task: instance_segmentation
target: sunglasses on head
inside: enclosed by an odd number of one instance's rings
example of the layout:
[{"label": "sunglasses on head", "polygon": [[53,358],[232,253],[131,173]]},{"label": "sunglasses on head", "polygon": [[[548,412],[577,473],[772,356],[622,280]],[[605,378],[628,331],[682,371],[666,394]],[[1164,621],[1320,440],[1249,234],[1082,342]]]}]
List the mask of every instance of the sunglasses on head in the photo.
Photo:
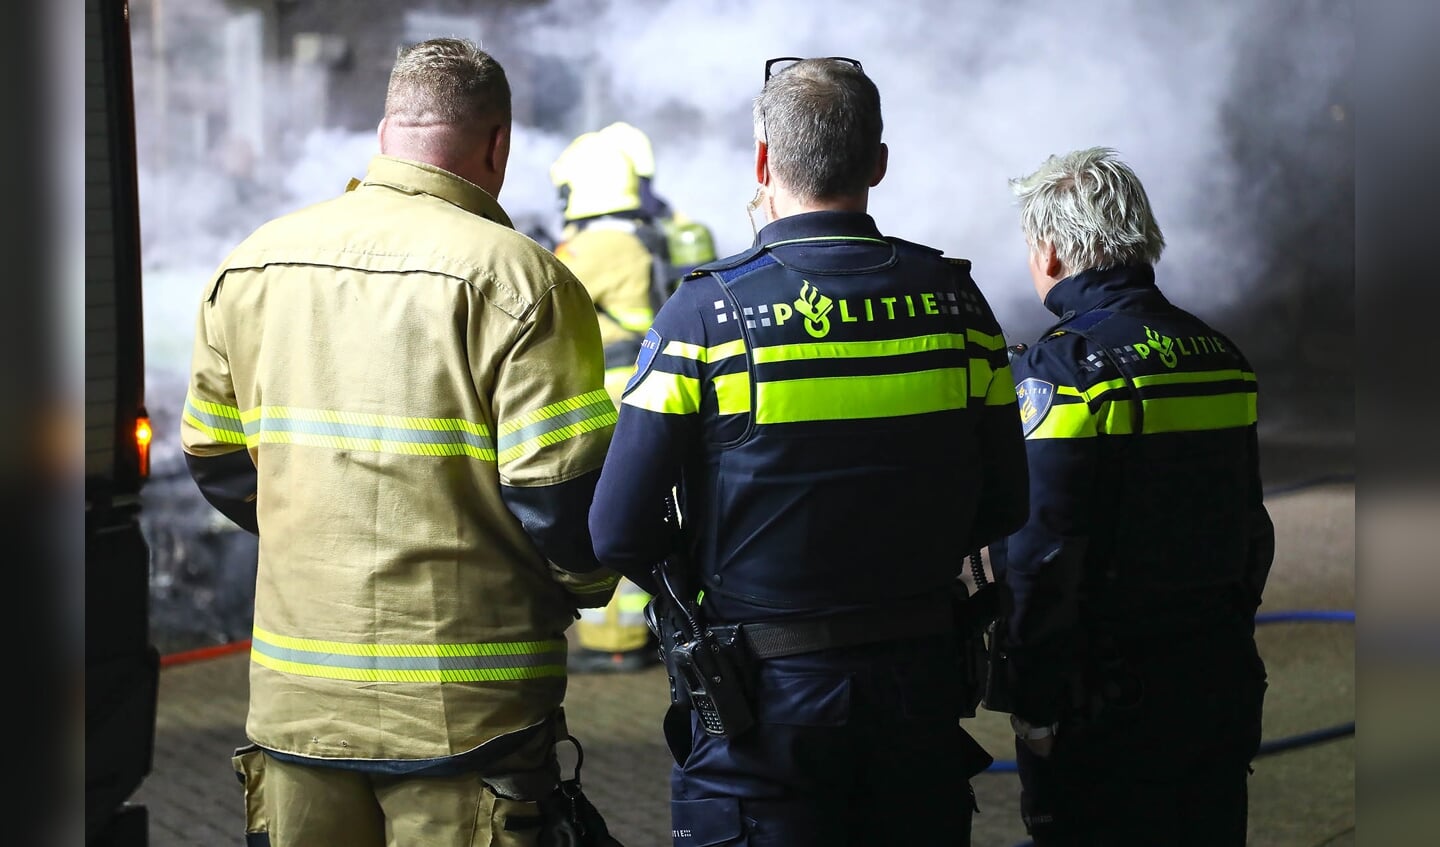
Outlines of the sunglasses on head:
[{"label": "sunglasses on head", "polygon": [[[774,76],[786,70],[805,59],[801,57],[778,57],[767,60],[765,67],[765,81],[767,82]],[[824,59],[848,63],[857,69],[863,72],[863,68],[860,62],[852,58],[839,56],[824,57]]]}]

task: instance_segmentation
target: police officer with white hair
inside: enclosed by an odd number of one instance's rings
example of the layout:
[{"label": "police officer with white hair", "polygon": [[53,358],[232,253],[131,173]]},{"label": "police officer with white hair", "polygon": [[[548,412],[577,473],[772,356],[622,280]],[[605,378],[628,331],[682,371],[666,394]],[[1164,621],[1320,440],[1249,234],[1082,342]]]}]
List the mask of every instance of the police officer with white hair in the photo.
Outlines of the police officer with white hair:
[{"label": "police officer with white hair", "polygon": [[1025,822],[1037,845],[1243,845],[1247,835],[1247,767],[1259,747],[1265,672],[1252,632],[1273,555],[1273,529],[1262,500],[1257,443],[1257,385],[1254,371],[1232,339],[1175,305],[1157,288],[1155,267],[1165,243],[1137,174],[1109,149],[1092,148],[1049,158],[1033,175],[1014,180],[1035,290],[1058,321],[1013,361],[1029,463],[1031,505],[1027,524],[991,550],[1012,600],[1004,641]]}]

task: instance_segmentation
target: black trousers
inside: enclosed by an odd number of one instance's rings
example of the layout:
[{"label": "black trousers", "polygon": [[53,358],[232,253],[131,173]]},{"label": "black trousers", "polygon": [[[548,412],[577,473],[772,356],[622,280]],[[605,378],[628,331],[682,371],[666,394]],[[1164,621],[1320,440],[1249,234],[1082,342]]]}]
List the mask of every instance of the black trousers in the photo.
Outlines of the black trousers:
[{"label": "black trousers", "polygon": [[1249,764],[1259,746],[1265,684],[1263,667],[1251,641],[1241,644],[1207,644],[1132,668],[1140,683],[1138,700],[1100,709],[1091,720],[1063,719],[1052,755],[1042,760],[1017,740],[1017,762],[1022,784],[1022,814],[1036,847],[1154,847],[1158,845],[1209,847],[1244,847],[1247,832]]},{"label": "black trousers", "polygon": [[760,662],[755,694],[758,723],[734,741],[710,737],[691,723],[688,749],[672,749],[679,761],[672,774],[672,838],[676,847],[862,847],[965,847],[969,845],[973,798],[968,779],[990,763],[987,753],[958,725],[963,699],[957,671],[961,658],[953,639],[922,639],[839,649]]}]

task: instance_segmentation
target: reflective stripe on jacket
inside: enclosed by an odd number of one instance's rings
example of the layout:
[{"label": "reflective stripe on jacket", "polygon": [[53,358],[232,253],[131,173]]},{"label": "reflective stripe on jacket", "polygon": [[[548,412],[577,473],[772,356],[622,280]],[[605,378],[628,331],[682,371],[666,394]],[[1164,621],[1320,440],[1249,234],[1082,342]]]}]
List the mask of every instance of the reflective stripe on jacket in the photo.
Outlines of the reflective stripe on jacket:
[{"label": "reflective stripe on jacket", "polygon": [[[600,467],[617,413],[602,384],[602,355],[594,308],[585,290],[553,256],[514,229],[496,201],[476,186],[435,167],[381,156],[347,194],[266,224],[228,256],[206,289],[200,312],[182,434],[183,448],[197,458],[247,449],[257,469],[260,545],[247,731],[253,741],[272,750],[324,759],[405,760],[452,756],[546,718],[560,705],[565,687],[565,631],[586,591],[607,599],[617,577],[595,567],[584,524],[589,499],[582,482]],[[584,555],[554,567],[527,528],[548,523],[583,542]]]},{"label": "reflective stripe on jacket", "polygon": [[1078,672],[1088,633],[1137,644],[1164,645],[1169,639],[1245,627],[1259,599],[1253,580],[1269,567],[1274,534],[1262,500],[1257,443],[1257,383],[1252,367],[1234,343],[1199,319],[1172,305],[1155,286],[1153,268],[1143,265],[1080,273],[1055,284],[1045,304],[1063,318],[1013,362],[1029,459],[1031,506],[1028,524],[997,547],[1013,599],[1009,653],[1017,671],[1016,713],[1033,723],[1049,723],[1056,716],[1063,679]]},{"label": "reflective stripe on jacket", "polygon": [[1013,386],[999,326],[962,260],[945,260],[937,250],[881,236],[868,214],[815,212],[780,219],[761,230],[759,244],[747,253],[697,270],[659,312],[623,401],[617,432],[597,493],[590,524],[600,560],[625,573],[645,573],[667,542],[659,504],[664,493],[682,477],[684,522],[692,534],[695,575],[703,581],[706,607],[722,620],[750,620],[816,614],[945,589],[964,568],[965,553],[1019,527],[1025,508],[1024,453]]}]

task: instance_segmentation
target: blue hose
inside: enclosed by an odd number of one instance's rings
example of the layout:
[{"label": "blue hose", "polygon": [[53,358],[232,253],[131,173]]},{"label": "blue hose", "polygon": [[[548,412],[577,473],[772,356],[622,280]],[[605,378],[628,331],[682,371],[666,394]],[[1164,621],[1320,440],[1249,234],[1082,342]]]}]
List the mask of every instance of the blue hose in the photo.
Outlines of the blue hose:
[{"label": "blue hose", "polygon": [[1293,611],[1258,613],[1254,621],[1259,624],[1294,622],[1355,622],[1355,612],[1351,610],[1297,610]]},{"label": "blue hose", "polygon": [[[1354,735],[1355,725],[1353,721],[1301,734],[1262,742],[1256,758]],[[1271,612],[1256,614],[1255,621],[1257,625],[1297,622],[1355,622],[1354,610],[1294,610],[1281,612]],[[986,769],[985,773],[1017,773],[1018,769],[1015,759],[995,761]]]}]

